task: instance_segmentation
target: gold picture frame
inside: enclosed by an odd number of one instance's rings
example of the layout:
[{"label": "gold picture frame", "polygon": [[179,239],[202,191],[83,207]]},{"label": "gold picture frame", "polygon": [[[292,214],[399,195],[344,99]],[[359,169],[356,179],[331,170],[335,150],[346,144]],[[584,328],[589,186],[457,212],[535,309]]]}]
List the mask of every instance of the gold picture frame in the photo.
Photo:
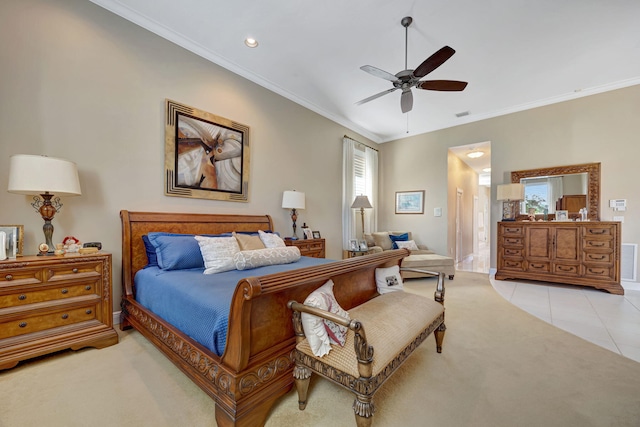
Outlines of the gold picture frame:
[{"label": "gold picture frame", "polygon": [[0,232],[3,231],[6,233],[5,247],[7,256],[9,258],[15,258],[23,255],[24,235],[24,225],[0,225]]},{"label": "gold picture frame", "polygon": [[242,202],[248,202],[250,142],[249,126],[170,100],[166,98],[165,137],[165,195],[172,196]]}]

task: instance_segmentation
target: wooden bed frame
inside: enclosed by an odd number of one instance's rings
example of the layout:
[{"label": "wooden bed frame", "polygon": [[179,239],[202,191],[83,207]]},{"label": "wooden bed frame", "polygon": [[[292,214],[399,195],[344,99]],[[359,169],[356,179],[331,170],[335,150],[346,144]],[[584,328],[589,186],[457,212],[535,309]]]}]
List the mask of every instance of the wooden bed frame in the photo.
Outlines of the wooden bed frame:
[{"label": "wooden bed frame", "polygon": [[378,296],[375,281],[375,268],[397,265],[410,253],[406,249],[391,251],[258,277],[247,277],[238,283],[231,302],[226,348],[221,358],[136,302],[135,297],[134,274],[148,263],[142,235],[155,231],[194,234],[215,234],[234,231],[274,230],[271,216],[136,212],[122,210],[120,214],[122,223],[122,302],[121,329],[135,328],[158,348],[195,383],[214,399],[216,421],[219,427],[234,426],[263,426],[273,403],[293,387],[293,352],[295,345],[295,335],[287,302],[291,300],[304,301],[306,296],[329,279],[335,281],[334,293],[341,306],[347,310]]}]

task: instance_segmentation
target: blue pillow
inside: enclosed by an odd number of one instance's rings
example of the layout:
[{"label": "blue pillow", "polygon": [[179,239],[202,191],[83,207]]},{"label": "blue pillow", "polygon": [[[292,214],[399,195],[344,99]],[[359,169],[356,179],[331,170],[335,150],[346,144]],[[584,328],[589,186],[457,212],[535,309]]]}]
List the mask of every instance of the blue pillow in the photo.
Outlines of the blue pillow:
[{"label": "blue pillow", "polygon": [[152,267],[154,266],[158,266],[156,252],[155,248],[151,243],[147,235],[143,235],[142,238],[144,244],[148,262],[146,266],[144,268]]},{"label": "blue pillow", "polygon": [[403,233],[405,234],[397,235],[392,235],[390,234],[389,236],[392,241],[392,249],[399,249],[399,248],[396,243],[398,241],[408,241],[408,233]]},{"label": "blue pillow", "polygon": [[[175,270],[199,268],[204,268],[204,261],[201,254],[199,245],[193,234],[179,234],[159,232],[148,233],[148,238],[151,244],[155,249],[158,267],[163,270]],[[230,232],[218,235],[203,235],[211,237],[231,236]]]}]

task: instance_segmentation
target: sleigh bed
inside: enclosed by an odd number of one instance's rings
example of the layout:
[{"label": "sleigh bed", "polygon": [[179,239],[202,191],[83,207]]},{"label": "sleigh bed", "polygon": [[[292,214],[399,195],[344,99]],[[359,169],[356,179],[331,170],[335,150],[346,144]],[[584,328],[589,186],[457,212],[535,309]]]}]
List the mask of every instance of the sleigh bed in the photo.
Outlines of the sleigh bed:
[{"label": "sleigh bed", "polygon": [[[273,230],[272,219],[267,215],[235,215],[131,212],[124,210],[120,212],[122,224],[122,302],[121,329],[134,328],[149,340],[215,401],[215,415],[218,426],[259,426],[264,424],[270,409],[277,399],[289,391],[293,385],[293,352],[295,345],[295,337],[287,302],[291,300],[303,301],[314,290],[331,278],[334,283],[334,293],[341,306],[347,310],[363,303],[378,295],[375,282],[375,268],[399,265],[402,258],[408,255],[408,250],[387,251],[373,255],[300,268],[305,262],[289,264],[290,270],[267,274],[260,268],[246,271],[246,277],[239,279],[231,293],[224,347],[220,355],[189,336],[137,301],[135,279],[136,273],[146,268],[149,262],[142,237],[154,232],[201,235],[240,232],[248,233]],[[189,283],[183,283],[185,288],[189,289]]]}]

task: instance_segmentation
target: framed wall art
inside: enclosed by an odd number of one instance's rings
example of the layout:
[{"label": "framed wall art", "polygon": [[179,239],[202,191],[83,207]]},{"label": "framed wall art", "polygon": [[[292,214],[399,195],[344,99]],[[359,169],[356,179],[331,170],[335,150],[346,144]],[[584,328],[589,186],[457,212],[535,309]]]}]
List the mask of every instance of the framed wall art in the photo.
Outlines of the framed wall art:
[{"label": "framed wall art", "polygon": [[424,214],[424,198],[425,192],[423,189],[418,191],[406,191],[396,192],[395,213],[398,214]]},{"label": "framed wall art", "polygon": [[556,210],[555,215],[556,222],[557,221],[568,221],[569,219],[567,210]]},{"label": "framed wall art", "polygon": [[0,225],[0,232],[5,232],[5,253],[8,258],[15,258],[23,255],[24,225]]},{"label": "framed wall art", "polygon": [[243,202],[248,202],[249,180],[249,156],[250,148],[249,127],[231,120],[166,99],[165,133],[165,195],[172,196]]}]

